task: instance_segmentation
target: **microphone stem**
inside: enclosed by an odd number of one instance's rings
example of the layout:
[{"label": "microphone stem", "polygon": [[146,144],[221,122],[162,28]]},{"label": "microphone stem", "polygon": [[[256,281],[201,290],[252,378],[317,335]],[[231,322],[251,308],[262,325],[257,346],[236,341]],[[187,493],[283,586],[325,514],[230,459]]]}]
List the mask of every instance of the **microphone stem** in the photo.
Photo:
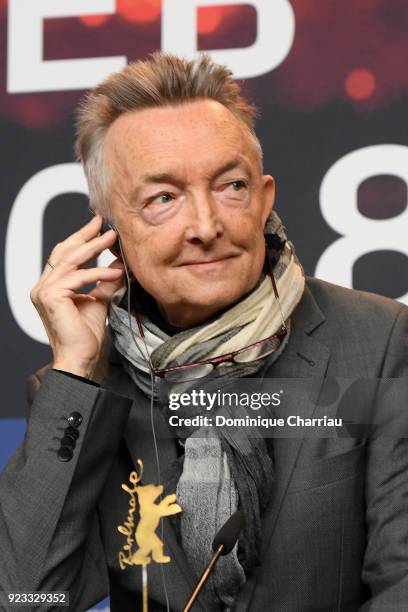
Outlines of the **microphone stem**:
[{"label": "microphone stem", "polygon": [[210,563],[201,576],[199,581],[189,599],[183,611],[184,612],[189,612],[193,605],[198,595],[205,583],[213,569],[225,545],[220,544],[212,558]]}]

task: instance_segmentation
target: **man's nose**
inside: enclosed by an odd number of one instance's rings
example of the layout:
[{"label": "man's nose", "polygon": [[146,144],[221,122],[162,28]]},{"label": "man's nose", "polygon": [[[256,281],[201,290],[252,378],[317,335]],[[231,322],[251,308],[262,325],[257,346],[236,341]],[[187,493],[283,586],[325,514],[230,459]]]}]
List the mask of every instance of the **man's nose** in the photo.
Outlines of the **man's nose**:
[{"label": "man's nose", "polygon": [[186,238],[191,241],[206,243],[210,243],[223,234],[223,225],[220,214],[219,207],[210,193],[203,193],[191,197],[190,204],[190,211],[186,233]]}]

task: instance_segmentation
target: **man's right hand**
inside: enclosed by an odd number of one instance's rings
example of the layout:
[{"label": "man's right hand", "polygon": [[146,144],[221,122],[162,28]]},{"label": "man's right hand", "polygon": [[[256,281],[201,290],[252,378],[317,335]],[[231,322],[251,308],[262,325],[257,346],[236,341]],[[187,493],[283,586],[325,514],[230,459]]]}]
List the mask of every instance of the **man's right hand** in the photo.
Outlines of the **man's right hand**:
[{"label": "man's right hand", "polygon": [[[117,235],[113,229],[99,236],[102,224],[102,217],[99,213],[89,222],[62,242],[57,244],[48,257],[55,269],[47,263],[38,282],[31,290],[30,297],[41,318],[47,333],[53,353],[53,368],[65,370],[84,377],[91,378],[101,350],[106,330],[106,318],[111,296],[124,282],[124,265],[118,258],[108,267],[100,267],[85,269],[80,267],[98,256],[102,251],[114,245]],[[86,295],[74,292],[87,284],[98,282],[97,286]]]}]

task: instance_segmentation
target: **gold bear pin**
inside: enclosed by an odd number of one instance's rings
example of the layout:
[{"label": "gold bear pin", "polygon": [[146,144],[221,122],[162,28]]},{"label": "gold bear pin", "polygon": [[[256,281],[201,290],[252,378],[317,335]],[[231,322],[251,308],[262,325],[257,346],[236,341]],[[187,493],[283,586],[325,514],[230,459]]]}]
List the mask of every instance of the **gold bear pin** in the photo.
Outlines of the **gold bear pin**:
[{"label": "gold bear pin", "polygon": [[[126,536],[126,542],[119,553],[119,565],[123,571],[127,565],[146,565],[153,561],[157,563],[168,563],[172,559],[163,553],[163,543],[157,535],[156,530],[162,517],[174,515],[183,510],[176,502],[176,494],[166,495],[160,502],[156,503],[157,498],[163,494],[163,485],[148,484],[144,485],[138,485],[143,475],[143,463],[139,458],[137,462],[140,467],[140,475],[135,471],[131,472],[129,478],[130,486],[125,483],[120,486],[129,494],[129,509],[127,519],[124,523],[118,526],[118,530],[121,534]],[[134,515],[138,503],[140,520],[136,528]],[[135,543],[139,548],[134,551]]]}]

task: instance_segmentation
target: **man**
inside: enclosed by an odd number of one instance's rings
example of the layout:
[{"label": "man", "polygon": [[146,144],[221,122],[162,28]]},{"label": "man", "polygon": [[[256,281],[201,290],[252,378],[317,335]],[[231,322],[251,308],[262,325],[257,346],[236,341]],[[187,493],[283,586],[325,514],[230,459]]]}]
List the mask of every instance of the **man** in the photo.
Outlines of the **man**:
[{"label": "man", "polygon": [[[326,436],[265,438],[238,428],[232,430],[177,426],[175,438],[170,433],[168,405],[160,399],[161,382],[190,380],[239,386],[242,380],[307,379],[297,404],[283,402],[275,411],[278,416],[323,417],[328,403],[324,379],[407,378],[408,308],[391,300],[306,278],[274,210],[274,179],[262,173],[262,153],[253,129],[254,110],[243,98],[229,71],[204,56],[194,63],[156,52],[148,61],[134,63],[106,80],[87,97],[79,114],[77,148],[88,178],[92,208],[98,213],[89,223],[54,248],[31,297],[46,327],[54,359],[27,380],[31,407],[26,439],[7,465],[1,480],[0,537],[3,549],[0,583],[2,590],[69,590],[71,610],[84,610],[110,593],[112,610],[139,609],[142,569],[119,561],[125,538],[117,529],[127,518],[129,498],[120,486],[143,461],[142,483],[164,483],[166,493],[176,493],[182,513],[164,522],[164,551],[172,562],[148,565],[150,610],[181,610],[211,556],[211,542],[217,530],[236,509],[242,510],[246,524],[232,553],[220,563],[193,610],[276,610],[290,612],[373,610],[405,610],[408,599],[408,444],[404,438]],[[82,268],[108,247],[121,256],[108,268]],[[98,282],[89,294],[77,293],[86,283]],[[102,217],[115,227],[101,235]],[[194,414],[192,405],[183,414]]]}]

